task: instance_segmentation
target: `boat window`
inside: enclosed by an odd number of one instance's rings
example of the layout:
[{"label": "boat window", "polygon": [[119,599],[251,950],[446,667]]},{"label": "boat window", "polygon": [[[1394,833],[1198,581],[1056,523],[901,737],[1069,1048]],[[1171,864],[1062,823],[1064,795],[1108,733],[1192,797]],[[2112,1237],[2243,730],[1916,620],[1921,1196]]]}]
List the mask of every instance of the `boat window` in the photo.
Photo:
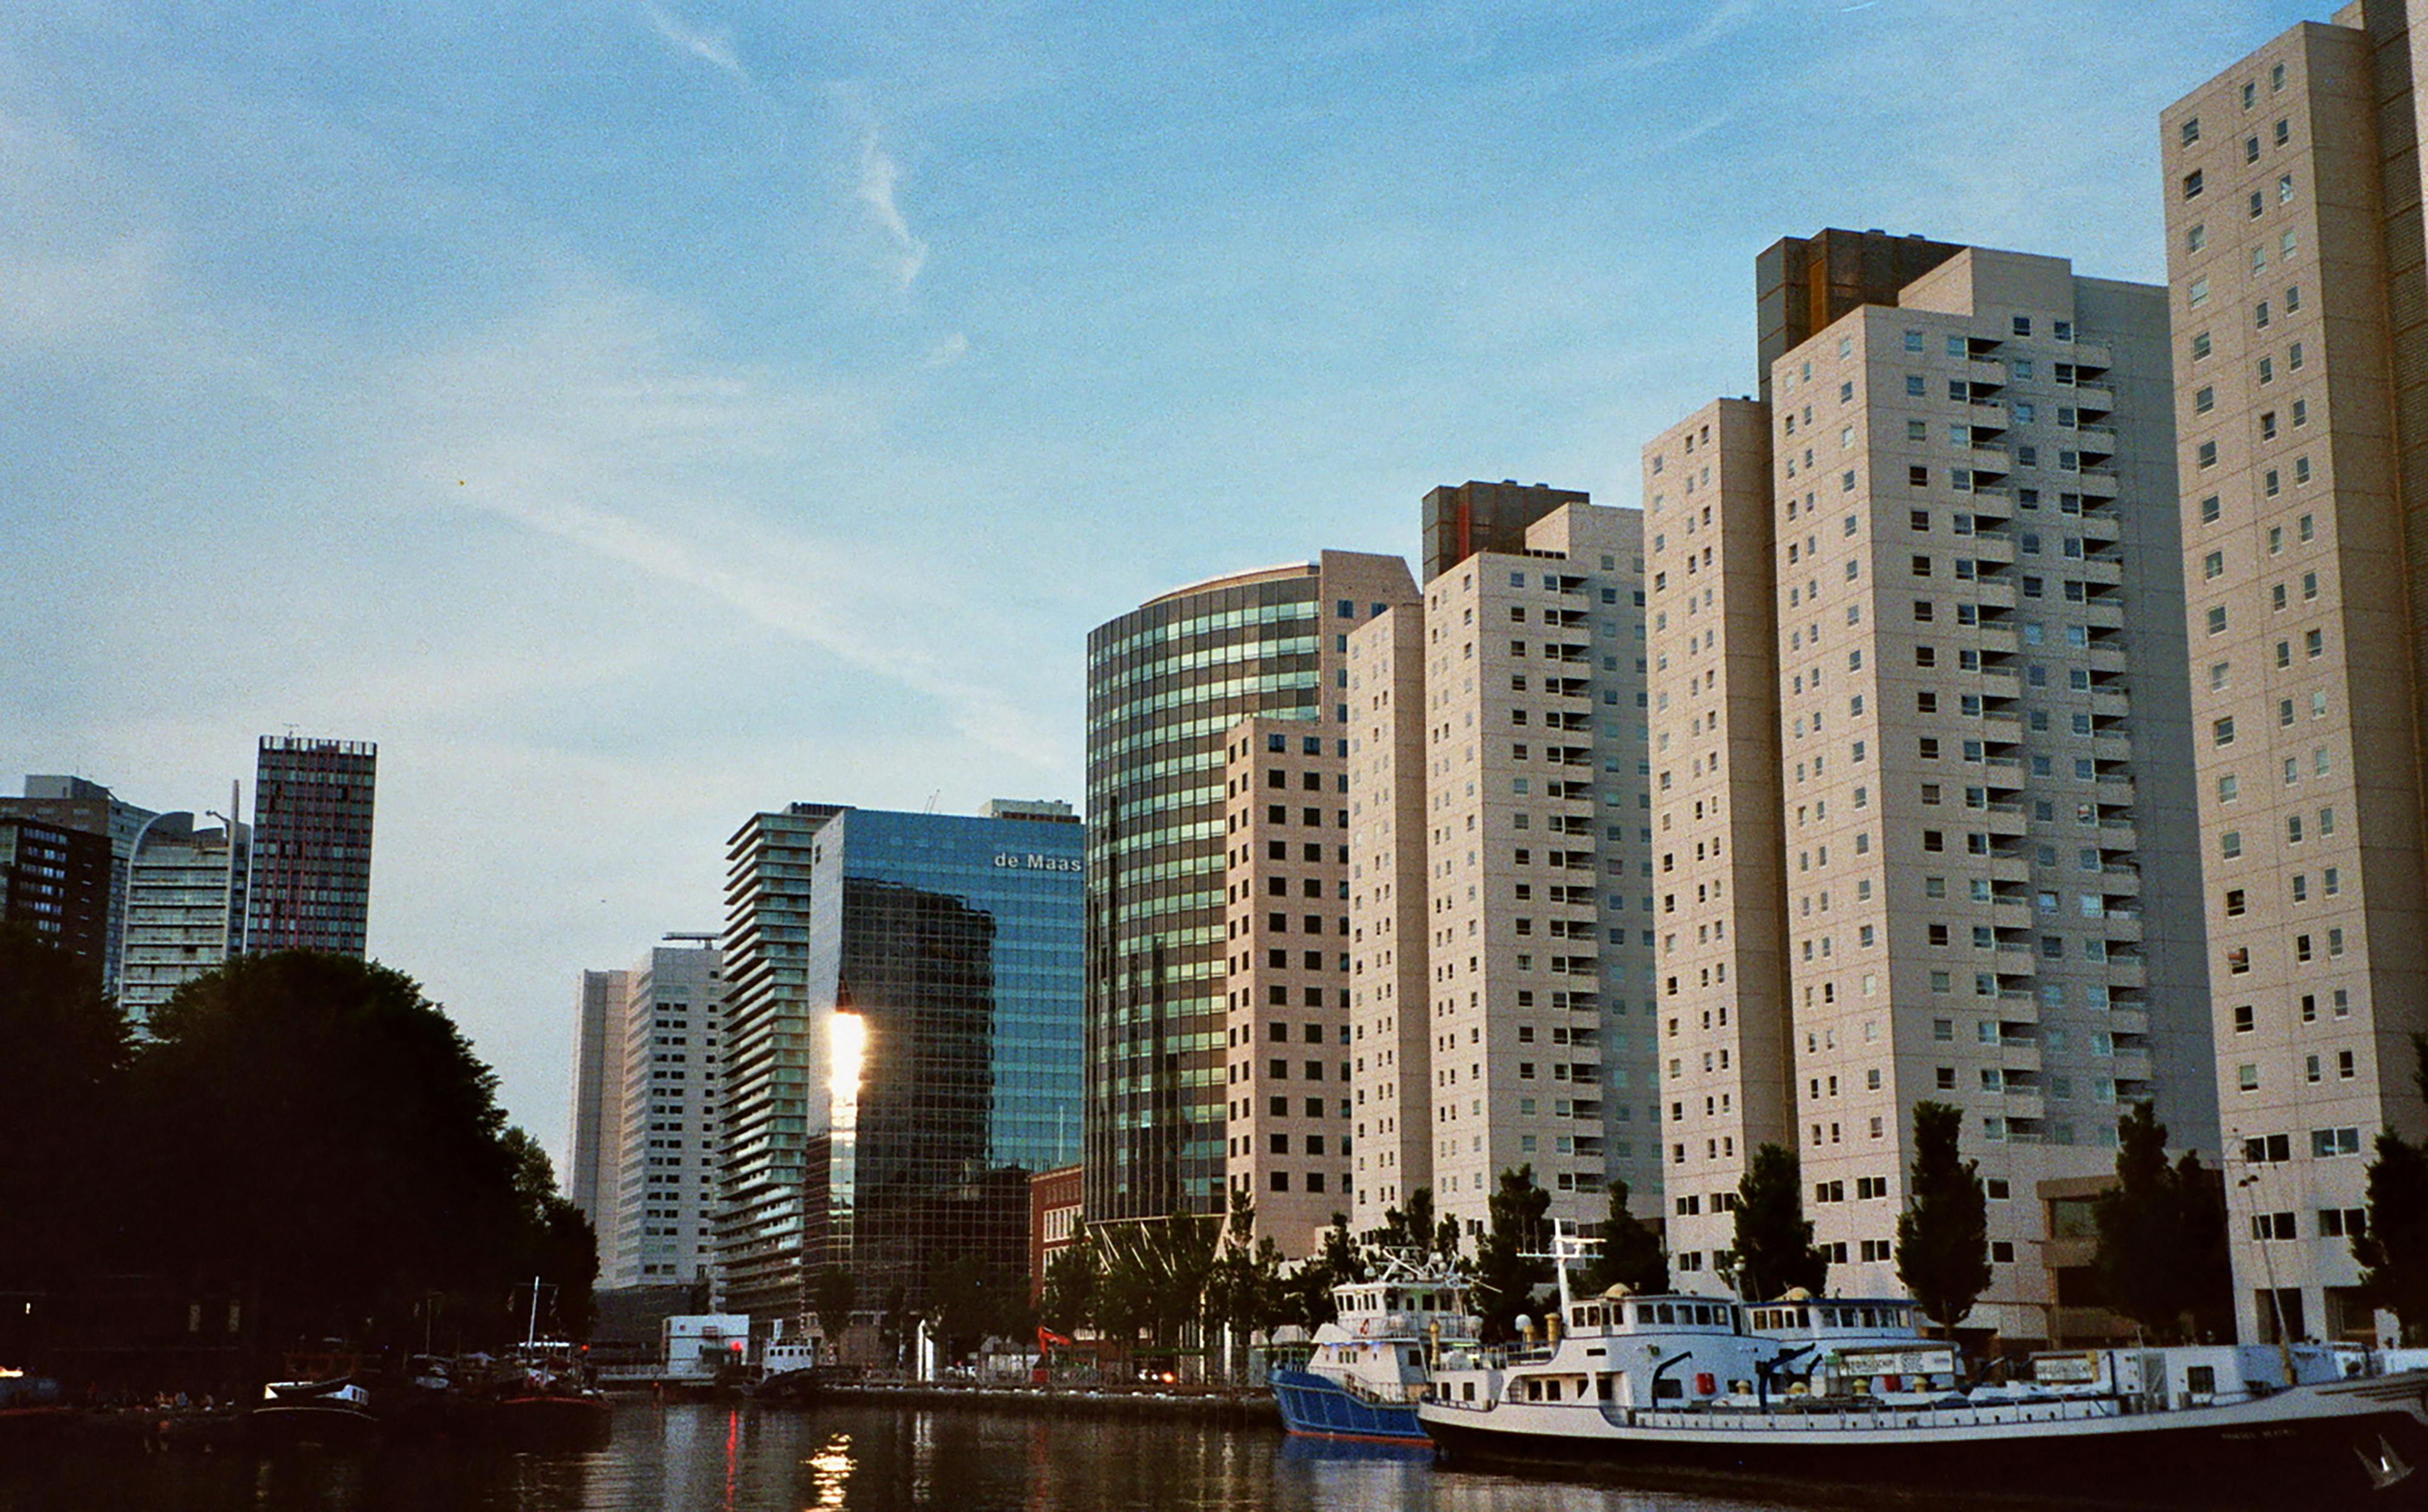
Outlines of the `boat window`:
[{"label": "boat window", "polygon": [[1671,1305],[1664,1304],[1659,1306],[1658,1310],[1659,1321],[1663,1323],[1670,1323],[1675,1322],[1674,1309]]}]

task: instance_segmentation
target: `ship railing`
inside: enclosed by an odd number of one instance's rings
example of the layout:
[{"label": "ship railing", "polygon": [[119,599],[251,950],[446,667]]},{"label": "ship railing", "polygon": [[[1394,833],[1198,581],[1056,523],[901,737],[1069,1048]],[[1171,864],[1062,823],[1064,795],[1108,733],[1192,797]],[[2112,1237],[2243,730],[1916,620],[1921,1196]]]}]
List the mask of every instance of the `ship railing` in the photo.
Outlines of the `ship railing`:
[{"label": "ship railing", "polygon": [[1397,1382],[1395,1389],[1387,1390],[1364,1381],[1342,1378],[1336,1383],[1347,1395],[1372,1405],[1399,1406],[1411,1405],[1424,1398],[1424,1384],[1420,1382]]},{"label": "ship railing", "polygon": [[1853,1408],[1820,1404],[1759,1411],[1635,1409],[1628,1420],[1634,1426],[1669,1429],[1698,1428],[1751,1433],[1829,1431],[1844,1432],[1876,1432],[1883,1429],[1978,1427],[2020,1423],[2093,1421],[2125,1415],[2122,1405],[2109,1398],[1993,1405]]}]

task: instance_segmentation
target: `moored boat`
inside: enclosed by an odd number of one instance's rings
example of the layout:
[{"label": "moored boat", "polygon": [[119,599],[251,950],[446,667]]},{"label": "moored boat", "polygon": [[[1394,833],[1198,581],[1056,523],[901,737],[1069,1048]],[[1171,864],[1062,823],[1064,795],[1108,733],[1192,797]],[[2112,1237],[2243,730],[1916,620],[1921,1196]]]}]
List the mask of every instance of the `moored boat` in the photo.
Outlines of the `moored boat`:
[{"label": "moored boat", "polygon": [[347,1451],[374,1447],[385,1438],[381,1422],[371,1409],[369,1390],[350,1375],[325,1379],[275,1382],[265,1384],[262,1399],[246,1417],[247,1433],[256,1446],[268,1450],[315,1448]]},{"label": "moored boat", "polygon": [[1433,1361],[1445,1347],[1472,1343],[1475,1325],[1466,1307],[1466,1282],[1449,1264],[1429,1257],[1386,1253],[1375,1278],[1334,1288],[1337,1317],[1319,1327],[1305,1363],[1274,1368],[1268,1375],[1285,1428],[1293,1435],[1417,1446],[1431,1442],[1416,1415]]},{"label": "moored boat", "polygon": [[2150,1501],[2243,1501],[2308,1506],[2360,1500],[2405,1481],[2428,1454],[2428,1371],[2391,1372],[2366,1352],[2211,1346],[2057,1352],[2034,1356],[2023,1379],[1996,1386],[1969,1386],[1953,1346],[1919,1338],[1906,1302],[1798,1297],[1753,1307],[1703,1297],[1569,1297],[1561,1264],[1560,1330],[1534,1348],[1447,1351],[1418,1415],[1447,1455],[1519,1462],[1566,1459],[1622,1470],[1673,1470],[1855,1485],[1964,1487],[2024,1498],[2055,1493]]}]

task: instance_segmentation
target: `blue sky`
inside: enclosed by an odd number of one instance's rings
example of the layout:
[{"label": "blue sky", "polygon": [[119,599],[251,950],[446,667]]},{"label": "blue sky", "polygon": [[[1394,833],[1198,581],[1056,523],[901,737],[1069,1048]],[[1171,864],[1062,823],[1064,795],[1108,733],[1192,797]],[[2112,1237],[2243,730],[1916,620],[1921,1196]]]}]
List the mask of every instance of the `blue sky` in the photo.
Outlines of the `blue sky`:
[{"label": "blue sky", "polygon": [[1340,547],[1413,552],[1421,493],[1469,477],[1550,482],[1632,504],[1639,443],[1710,396],[1753,389],[1753,255],[1778,236],[1847,224],[2071,255],[2087,274],[2158,279],[2157,109],[2316,8],[2219,0],[1723,0],[1695,5],[737,5],[713,0],[391,7],[19,0],[0,20],[0,776],[71,769],[159,809],[218,804],[263,731],[377,739],[383,750],[371,947],[450,1006],[501,1073],[511,1112],[553,1145],[561,1137],[574,974],[632,961],[664,930],[716,928],[724,840],[750,812],[802,797],[967,813],[990,796],[1080,796],[1082,641],[1089,627],[1180,581]]}]

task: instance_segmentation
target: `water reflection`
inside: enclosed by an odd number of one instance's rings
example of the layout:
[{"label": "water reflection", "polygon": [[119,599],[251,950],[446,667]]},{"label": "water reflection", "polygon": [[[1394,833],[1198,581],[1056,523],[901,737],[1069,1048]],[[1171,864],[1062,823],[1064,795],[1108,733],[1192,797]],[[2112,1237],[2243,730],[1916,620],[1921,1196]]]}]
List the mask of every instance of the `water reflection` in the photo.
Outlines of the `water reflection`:
[{"label": "water reflection", "polygon": [[261,1461],[233,1456],[177,1455],[0,1465],[0,1512],[79,1512],[98,1506],[139,1512],[903,1512],[938,1506],[949,1512],[1142,1512],[1197,1508],[1247,1512],[1772,1512],[1785,1504],[1721,1495],[1438,1471],[1426,1452],[1289,1440],[1269,1431],[955,1413],[912,1413],[854,1408],[807,1411],[635,1404],[618,1410],[612,1446],[591,1454],[508,1456],[393,1453],[365,1460],[307,1456]]}]

